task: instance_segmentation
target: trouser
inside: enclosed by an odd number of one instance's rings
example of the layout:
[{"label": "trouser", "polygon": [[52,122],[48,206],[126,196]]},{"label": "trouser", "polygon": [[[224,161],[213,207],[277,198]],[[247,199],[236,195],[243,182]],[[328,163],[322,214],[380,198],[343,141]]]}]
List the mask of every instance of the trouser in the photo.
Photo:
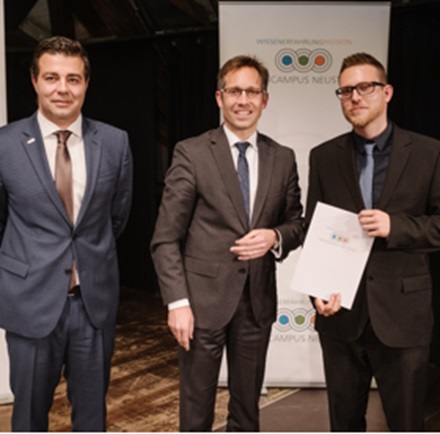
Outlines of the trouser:
[{"label": "trouser", "polygon": [[12,419],[12,431],[48,431],[48,416],[53,400],[55,388],[59,382],[63,368],[67,384],[67,395],[72,407],[72,431],[106,431],[106,407],[105,398],[108,388],[110,373],[110,365],[114,342],[114,327],[110,330],[97,330],[91,324],[80,296],[67,297],[66,304],[57,326],[47,337],[40,339],[31,339],[9,332],[6,335],[10,360],[10,377],[11,389],[14,395],[14,405]]},{"label": "trouser", "polygon": [[230,399],[228,407],[227,431],[259,431],[259,410],[258,406],[264,375],[267,349],[270,335],[271,327],[259,327],[255,322],[251,307],[248,287],[244,292],[236,312],[228,325],[219,330],[205,330],[196,328],[190,351],[180,350],[180,431],[210,431],[214,420],[215,400],[221,361],[224,347],[226,347]]},{"label": "trouser", "polygon": [[376,380],[388,426],[391,431],[423,431],[424,423],[424,405],[427,385],[429,346],[423,346],[407,348],[392,348],[385,345],[378,339],[370,323],[360,338],[353,342],[343,342],[320,334],[320,340],[322,345],[330,415],[331,431],[366,431],[366,425],[365,417],[372,376]]}]

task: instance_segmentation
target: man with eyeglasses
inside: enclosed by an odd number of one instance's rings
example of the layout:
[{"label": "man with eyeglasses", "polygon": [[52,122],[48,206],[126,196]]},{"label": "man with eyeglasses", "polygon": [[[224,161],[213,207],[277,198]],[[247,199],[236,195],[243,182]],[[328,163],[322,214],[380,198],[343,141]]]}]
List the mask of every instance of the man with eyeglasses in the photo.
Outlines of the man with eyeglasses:
[{"label": "man with eyeglasses", "polygon": [[292,150],[257,132],[257,123],[268,101],[268,71],[256,58],[238,55],[226,62],[218,73],[218,89],[215,96],[218,106],[223,112],[224,124],[197,137],[180,142],[175,147],[172,165],[166,176],[164,192],[151,248],[163,298],[169,309],[168,324],[180,347],[180,431],[211,431],[213,422],[216,392],[222,355],[226,346],[230,399],[226,431],[259,431],[258,403],[264,376],[266,355],[272,323],[276,320],[275,260],[285,258],[290,251],[300,245],[303,239],[302,209],[295,156]]},{"label": "man with eyeglasses", "polygon": [[423,431],[429,348],[432,325],[431,298],[432,287],[427,253],[440,248],[440,141],[399,128],[387,118],[387,107],[394,93],[382,64],[369,54],[357,53],[344,59],[339,76],[339,87],[336,91],[345,117],[354,129],[311,150],[306,222],[310,222],[315,205],[319,201],[357,213],[362,227],[375,241],[351,311],[340,307],[341,298],[336,287],[329,300],[313,299],[317,311],[316,326],[322,345],[332,431],[366,431],[365,415],[372,376],[376,381],[390,431]]}]

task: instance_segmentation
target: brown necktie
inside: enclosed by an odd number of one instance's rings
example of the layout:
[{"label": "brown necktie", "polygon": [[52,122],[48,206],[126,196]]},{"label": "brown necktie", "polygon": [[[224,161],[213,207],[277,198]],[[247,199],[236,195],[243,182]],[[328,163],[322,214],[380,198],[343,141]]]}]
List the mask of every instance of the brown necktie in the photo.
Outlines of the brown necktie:
[{"label": "brown necktie", "polygon": [[64,130],[55,132],[58,142],[56,154],[55,177],[55,184],[62,201],[69,216],[72,223],[74,219],[73,208],[72,176],[72,166],[69,151],[67,147],[67,141],[72,132]]},{"label": "brown necktie", "polygon": [[[72,132],[65,130],[54,132],[58,140],[56,155],[55,174],[55,184],[61,199],[73,225],[74,222],[73,199],[73,191],[72,168],[71,160],[68,148],[67,147],[67,141]],[[68,288],[72,288],[78,284],[75,261],[73,259],[71,280]]]}]

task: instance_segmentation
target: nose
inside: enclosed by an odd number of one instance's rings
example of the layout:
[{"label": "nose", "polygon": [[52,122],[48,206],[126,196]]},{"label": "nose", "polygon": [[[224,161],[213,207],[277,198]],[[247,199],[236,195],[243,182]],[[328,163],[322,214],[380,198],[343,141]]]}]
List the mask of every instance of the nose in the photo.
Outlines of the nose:
[{"label": "nose", "polygon": [[238,98],[238,100],[240,103],[247,102],[248,100],[248,96],[245,89],[241,89],[241,92]]},{"label": "nose", "polygon": [[356,88],[354,88],[351,94],[351,98],[349,99],[356,101],[360,100],[362,98],[360,94],[358,92]]},{"label": "nose", "polygon": [[67,85],[67,81],[63,79],[60,79],[58,82],[58,89],[57,87],[58,92],[63,93],[67,92],[68,87]]}]

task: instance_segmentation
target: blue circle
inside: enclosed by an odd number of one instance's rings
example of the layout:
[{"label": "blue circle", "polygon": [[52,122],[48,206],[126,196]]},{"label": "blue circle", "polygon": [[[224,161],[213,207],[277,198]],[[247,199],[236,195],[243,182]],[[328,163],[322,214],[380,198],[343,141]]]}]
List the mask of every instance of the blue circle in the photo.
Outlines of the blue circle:
[{"label": "blue circle", "polygon": [[281,325],[285,325],[289,323],[289,319],[287,315],[280,315],[278,319],[278,321]]},{"label": "blue circle", "polygon": [[290,66],[293,62],[293,60],[291,56],[289,55],[284,55],[281,60],[282,64],[285,66]]}]

